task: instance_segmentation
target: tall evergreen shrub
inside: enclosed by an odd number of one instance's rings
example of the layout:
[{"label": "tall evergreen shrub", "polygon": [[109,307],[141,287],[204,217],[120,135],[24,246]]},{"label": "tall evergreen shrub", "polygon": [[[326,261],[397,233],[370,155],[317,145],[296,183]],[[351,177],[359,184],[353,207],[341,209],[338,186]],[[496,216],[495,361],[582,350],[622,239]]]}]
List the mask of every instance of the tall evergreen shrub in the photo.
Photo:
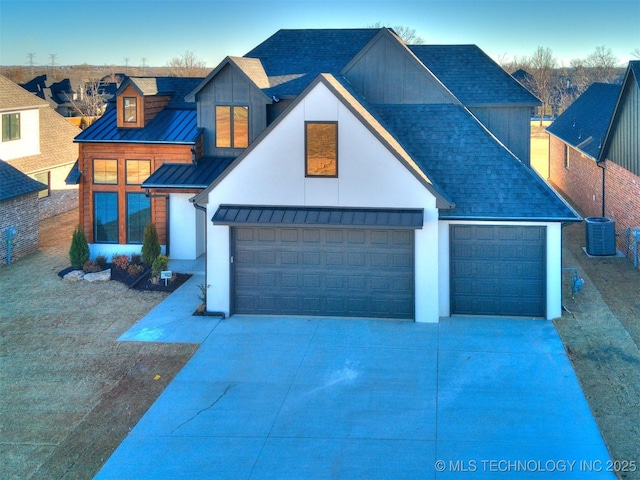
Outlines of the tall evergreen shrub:
[{"label": "tall evergreen shrub", "polygon": [[78,270],[82,269],[85,262],[89,260],[90,256],[89,247],[82,229],[78,224],[72,236],[72,240],[69,252],[70,261],[73,268]]},{"label": "tall evergreen shrub", "polygon": [[154,224],[150,221],[145,227],[143,238],[142,255],[142,260],[144,264],[151,266],[161,252],[157,231]]}]

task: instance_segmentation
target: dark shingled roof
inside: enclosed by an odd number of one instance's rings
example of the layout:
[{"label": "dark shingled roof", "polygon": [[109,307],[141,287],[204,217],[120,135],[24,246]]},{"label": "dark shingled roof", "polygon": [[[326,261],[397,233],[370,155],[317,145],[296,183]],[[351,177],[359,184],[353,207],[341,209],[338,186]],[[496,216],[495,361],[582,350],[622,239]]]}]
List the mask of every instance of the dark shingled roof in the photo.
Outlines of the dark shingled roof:
[{"label": "dark shingled roof", "polygon": [[[265,93],[282,97],[299,95],[320,73],[339,73],[381,29],[374,29],[342,29],[280,30],[245,55],[250,58],[259,58],[268,77],[285,77],[282,83],[265,91]],[[289,76],[293,76],[289,80],[285,81]]]},{"label": "dark shingled roof", "polygon": [[121,85],[118,93],[130,84],[143,96],[170,95],[171,97],[167,108],[190,109],[196,109],[196,103],[186,102],[185,98],[192,90],[196,88],[203,79],[200,77],[128,77]]},{"label": "dark shingled roof", "polygon": [[230,165],[234,158],[222,157],[205,157],[198,160],[197,164],[171,163],[165,163],[143,182],[142,188],[174,188],[178,189],[182,188],[186,189],[191,188],[205,188],[211,183]]},{"label": "dark shingled roof", "polygon": [[376,105],[375,109],[386,126],[428,176],[436,182],[456,204],[454,209],[440,211],[440,219],[475,219],[551,221],[573,221],[581,219],[536,173],[522,163],[493,137],[464,107],[456,105]]},{"label": "dark shingled roof", "polygon": [[221,205],[212,218],[213,223],[229,225],[241,224],[246,225],[274,225],[283,226],[310,225],[324,227],[349,227],[353,228],[384,227],[396,229],[415,229],[422,228],[424,214],[422,209],[383,209],[361,208],[319,207],[248,206],[228,205]]},{"label": "dark shingled roof", "polygon": [[194,144],[202,131],[197,125],[197,110],[187,110],[166,108],[160,112],[143,128],[117,128],[117,109],[108,109],[105,114],[75,138],[76,143],[100,142],[119,143],[158,143],[181,144]]},{"label": "dark shingled roof", "polygon": [[540,105],[540,101],[479,48],[475,45],[411,45],[407,46],[420,60],[461,102],[468,106],[484,104],[522,104],[534,106]]},{"label": "dark shingled roof", "polygon": [[4,161],[0,160],[0,201],[40,191],[46,189],[47,185],[39,182],[26,175]]},{"label": "dark shingled roof", "polygon": [[594,83],[563,112],[546,130],[550,133],[569,145],[577,149],[596,160],[599,158],[601,148],[621,89],[621,85]]}]

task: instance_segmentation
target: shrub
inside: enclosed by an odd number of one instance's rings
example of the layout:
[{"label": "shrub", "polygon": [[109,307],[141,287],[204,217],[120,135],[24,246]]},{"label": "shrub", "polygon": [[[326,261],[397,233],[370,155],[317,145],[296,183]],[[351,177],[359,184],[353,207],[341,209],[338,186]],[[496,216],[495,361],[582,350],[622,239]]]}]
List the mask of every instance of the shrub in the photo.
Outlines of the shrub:
[{"label": "shrub", "polygon": [[102,270],[101,268],[96,261],[87,260],[83,265],[82,270],[86,273],[93,273],[98,272]]},{"label": "shrub", "polygon": [[135,277],[139,276],[144,270],[143,266],[139,264],[132,264],[134,263],[130,264],[127,270],[127,272],[130,276]]},{"label": "shrub", "polygon": [[128,256],[123,254],[121,255],[114,255],[112,258],[112,262],[114,266],[118,268],[123,270],[127,270],[130,264],[130,260]]},{"label": "shrub", "polygon": [[141,253],[142,253],[142,261],[147,265],[152,265],[161,252],[157,231],[154,224],[151,221],[147,223],[144,231],[143,242]]},{"label": "shrub", "polygon": [[139,254],[136,253],[131,255],[131,263],[136,265],[140,265],[142,262],[142,258],[140,254]]},{"label": "shrub", "polygon": [[69,252],[70,261],[73,268],[78,270],[83,268],[84,263],[90,258],[90,254],[88,245],[86,238],[80,225],[77,225],[72,237],[72,240]]},{"label": "shrub", "polygon": [[152,265],[152,277],[159,277],[161,271],[167,270],[168,266],[168,258],[164,255],[158,255],[154,261]]},{"label": "shrub", "polygon": [[105,269],[106,267],[107,262],[107,258],[103,255],[98,255],[95,260],[96,264],[102,269]]}]

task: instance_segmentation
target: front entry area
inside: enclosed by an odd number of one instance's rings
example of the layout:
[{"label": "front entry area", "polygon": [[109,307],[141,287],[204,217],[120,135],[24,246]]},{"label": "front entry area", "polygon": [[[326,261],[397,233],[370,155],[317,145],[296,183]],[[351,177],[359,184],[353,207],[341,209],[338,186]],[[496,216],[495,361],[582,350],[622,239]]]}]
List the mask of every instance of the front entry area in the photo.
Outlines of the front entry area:
[{"label": "front entry area", "polygon": [[232,262],[232,309],[234,313],[249,314],[332,316],[409,319],[414,319],[414,230],[408,229],[301,227],[293,228],[262,226],[248,226],[231,228]]}]

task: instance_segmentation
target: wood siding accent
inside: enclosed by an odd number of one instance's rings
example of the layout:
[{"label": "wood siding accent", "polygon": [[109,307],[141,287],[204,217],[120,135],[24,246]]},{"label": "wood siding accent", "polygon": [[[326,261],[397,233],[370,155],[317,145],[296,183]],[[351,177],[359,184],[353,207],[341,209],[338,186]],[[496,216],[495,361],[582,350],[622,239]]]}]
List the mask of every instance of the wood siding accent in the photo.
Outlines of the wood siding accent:
[{"label": "wood siding accent", "polygon": [[169,102],[171,98],[170,96],[149,96],[143,98],[143,114],[144,122],[143,126],[145,126],[161,111],[162,111]]},{"label": "wood siding accent", "polygon": [[605,154],[606,159],[611,161],[630,171],[636,175],[640,175],[640,89],[637,82],[630,78],[627,82],[621,96],[619,107],[618,107],[610,135],[610,139],[608,139]]},{"label": "wood siding accent", "polygon": [[216,139],[215,105],[241,106],[249,106],[249,145],[266,129],[267,112],[266,111],[268,100],[261,91],[257,88],[236,68],[231,65],[226,65],[205,88],[200,91],[197,96],[198,114],[198,126],[204,129],[204,156],[237,156],[245,149],[223,148],[216,148]]},{"label": "wood siding accent", "polygon": [[347,66],[346,70],[342,72],[352,85],[372,104],[447,104],[458,102],[435,77],[421,65],[417,59],[396,40],[387,36],[381,36],[354,62]]},{"label": "wood siding accent", "polygon": [[484,107],[475,106],[468,108],[485,126],[493,134],[522,161],[525,165],[530,166],[531,122],[531,107],[496,107],[498,106]]},{"label": "wood siding accent", "polygon": [[[150,160],[152,173],[165,163],[192,163],[192,155],[189,145],[143,145],[121,144],[87,143],[79,145],[79,168],[82,173],[79,186],[80,207],[79,212],[79,221],[83,229],[88,242],[93,244],[93,192],[118,192],[119,226],[119,243],[126,244],[126,192],[144,193],[144,190],[138,185],[126,185],[126,170],[125,165],[127,159]],[[92,160],[96,159],[118,159],[118,185],[93,185]],[[155,224],[161,244],[166,244],[166,208],[167,202],[165,198],[153,198],[152,203],[152,220]]]}]

